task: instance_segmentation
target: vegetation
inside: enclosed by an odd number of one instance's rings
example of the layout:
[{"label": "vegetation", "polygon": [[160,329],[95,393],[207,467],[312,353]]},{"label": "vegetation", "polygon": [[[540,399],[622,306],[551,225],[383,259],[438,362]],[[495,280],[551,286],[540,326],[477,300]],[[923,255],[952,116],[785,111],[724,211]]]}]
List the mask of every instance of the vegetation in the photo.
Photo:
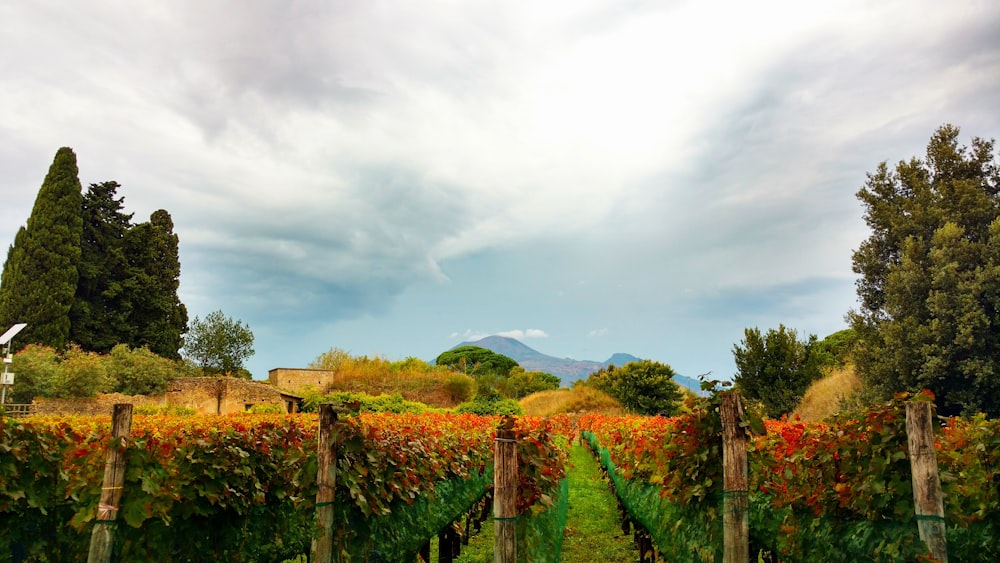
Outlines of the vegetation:
[{"label": "vegetation", "polygon": [[351,410],[358,412],[387,413],[400,414],[419,414],[433,410],[424,403],[405,400],[401,394],[383,395],[373,396],[367,393],[350,391],[342,391],[324,394],[313,391],[305,393],[303,399],[302,412],[318,412],[320,405],[326,403],[349,405]]},{"label": "vegetation", "polygon": [[806,389],[801,402],[797,405],[792,414],[807,422],[816,422],[825,420],[843,410],[854,401],[857,394],[861,392],[863,384],[857,374],[853,364],[847,364],[841,367],[830,367],[824,368],[825,375],[820,379],[814,382]]},{"label": "vegetation", "polygon": [[675,373],[669,365],[649,360],[643,360],[638,362],[631,362],[621,367],[610,366],[599,370],[588,377],[586,384],[615,398],[631,413],[645,415],[662,415],[669,416],[675,413],[683,395],[678,386],[672,379]]},{"label": "vegetation", "polygon": [[519,403],[527,415],[544,417],[560,414],[578,415],[582,413],[598,413],[608,415],[620,415],[625,414],[625,409],[621,403],[606,393],[584,384],[577,384],[571,389],[559,389],[534,393],[520,400]]},{"label": "vegetation", "polygon": [[471,401],[462,403],[454,409],[456,413],[465,414],[490,415],[518,415],[523,414],[523,409],[517,401],[503,396],[494,389],[488,388],[481,389]]},{"label": "vegetation", "polygon": [[[561,560],[576,563],[601,563],[631,561],[638,557],[631,536],[619,534],[620,524],[616,499],[609,493],[607,485],[593,456],[584,446],[574,445],[570,451],[570,469],[567,474],[570,501],[565,528],[565,538],[562,544]],[[473,536],[454,563],[494,563],[494,522],[486,522],[479,534]]]},{"label": "vegetation", "polygon": [[224,315],[220,309],[208,314],[203,321],[196,316],[191,323],[190,331],[184,339],[184,352],[197,363],[204,373],[231,375],[251,379],[251,374],[243,368],[244,361],[254,354],[253,343],[255,338],[249,327],[239,320],[235,320]]},{"label": "vegetation", "polygon": [[179,238],[173,231],[173,222],[168,212],[161,209],[152,213],[148,222],[141,223],[130,228],[126,234],[125,241],[126,254],[130,257],[130,279],[135,289],[130,303],[129,326],[133,333],[131,340],[122,340],[136,347],[146,346],[154,353],[171,359],[180,360],[179,350],[184,343],[183,335],[187,330],[188,317],[186,307],[180,302],[177,293],[179,287],[180,269],[178,250]]},{"label": "vegetation", "polygon": [[498,377],[507,377],[518,364],[515,360],[487,349],[475,346],[461,346],[441,353],[435,360],[436,365],[447,366],[456,371],[475,376],[492,375]]},{"label": "vegetation", "polygon": [[321,394],[332,392],[357,392],[375,396],[400,394],[404,400],[423,403],[431,407],[450,408],[471,399],[476,392],[476,383],[471,376],[451,371],[447,366],[435,366],[414,357],[394,362],[378,357],[352,356],[345,351],[334,348],[322,354],[309,364],[309,368],[329,370],[335,373],[326,389],[315,390]]},{"label": "vegetation", "polygon": [[123,212],[123,198],[117,197],[118,182],[93,183],[82,195],[75,155],[70,148],[60,148],[42,185],[26,226],[20,229],[9,251],[0,282],[0,324],[8,326],[21,321],[28,325],[18,337],[18,347],[36,343],[62,350],[72,342],[87,352],[108,353],[117,343],[136,348],[145,347],[156,354],[177,361],[188,314],[177,296],[180,272],[177,239],[170,216],[164,209],[152,213],[149,222],[132,225],[132,215]]},{"label": "vegetation", "polygon": [[93,396],[98,393],[119,392],[126,394],[153,394],[163,392],[171,379],[191,375],[190,369],[183,363],[170,360],[156,355],[145,348],[132,349],[123,344],[115,346],[109,354],[104,355],[86,351],[75,345],[71,345],[61,352],[50,346],[32,344],[25,347],[15,355],[14,362],[17,372],[11,395],[13,402],[30,402],[35,396],[64,398]]},{"label": "vegetation", "polygon": [[817,353],[817,337],[811,334],[807,340],[800,341],[796,330],[780,325],[778,329],[769,329],[764,336],[757,327],[745,329],[745,337],[733,350],[737,371],[733,381],[746,399],[761,403],[767,416],[775,418],[792,411],[801,400],[808,386],[821,376],[821,360]]},{"label": "vegetation", "polygon": [[83,231],[80,241],[79,277],[70,316],[71,327],[70,340],[86,350],[107,354],[119,342],[131,343],[134,331],[129,324],[129,314],[131,307],[133,282],[130,278],[130,267],[124,244],[125,238],[131,225],[132,214],[122,213],[124,197],[115,198],[119,184],[113,181],[90,185],[82,200]]},{"label": "vegetation", "polygon": [[28,325],[18,337],[19,344],[35,343],[61,348],[67,345],[71,330],[69,313],[73,303],[77,285],[82,227],[81,211],[82,199],[76,159],[72,149],[64,147],[58,150],[39,191],[26,225],[19,229],[9,250],[0,282],[0,324],[5,328],[21,321]]},{"label": "vegetation", "polygon": [[933,390],[940,414],[981,412],[1000,417],[1000,166],[994,153],[994,141],[974,138],[970,146],[958,146],[959,128],[946,125],[937,130],[928,143],[925,159],[902,160],[892,169],[883,161],[857,194],[866,209],[864,217],[872,233],[853,254],[853,270],[861,276],[856,285],[861,308],[848,316],[859,339],[854,359],[865,383],[886,398],[899,391]]},{"label": "vegetation", "polygon": [[161,416],[176,417],[193,416],[197,415],[197,411],[192,408],[179,405],[140,405],[133,408],[133,415],[154,416]]},{"label": "vegetation", "polygon": [[560,388],[561,380],[557,376],[544,372],[528,372],[518,365],[511,369],[507,377],[500,380],[497,386],[499,391],[506,397],[514,399],[519,399],[534,393],[549,390],[554,390]]},{"label": "vegetation", "polygon": [[[307,553],[316,524],[317,420],[315,416],[245,414],[233,416],[135,417],[130,438],[123,445],[127,462],[116,534],[116,557],[127,561],[168,560],[283,561]],[[341,417],[335,429],[338,464],[334,512],[336,552],[353,561],[378,550],[389,561],[413,561],[420,546],[480,498],[492,480],[493,435],[497,418],[439,414],[399,415],[367,414]],[[86,553],[99,502],[110,430],[107,417],[35,417],[25,421],[0,419],[0,443],[10,446],[0,465],[0,554],[22,553],[31,561],[64,560],[67,553]],[[565,416],[544,420],[521,417],[514,427],[523,477],[517,495],[518,512],[530,514],[551,501],[566,473],[567,447],[572,428]]]},{"label": "vegetation", "polygon": [[[844,414],[825,424],[764,420],[767,433],[752,438],[749,447],[749,500],[752,553],[771,553],[767,560],[798,561],[923,561],[926,549],[914,524],[914,509],[906,438],[906,401],[933,400],[929,393],[910,396],[904,393],[887,402]],[[721,558],[722,530],[719,508],[723,496],[721,426],[715,397],[686,401],[682,414],[673,418],[584,416],[578,421],[584,437],[597,448],[630,515],[649,530],[665,560],[688,560],[692,553],[699,553],[702,561]],[[1000,537],[1000,489],[983,483],[996,483],[1000,476],[1000,420],[987,420],[982,415],[969,419],[951,419],[936,433],[935,450],[941,470],[949,554],[957,560],[994,561],[998,556],[996,537]],[[757,424],[747,417],[742,421],[751,429]]]}]

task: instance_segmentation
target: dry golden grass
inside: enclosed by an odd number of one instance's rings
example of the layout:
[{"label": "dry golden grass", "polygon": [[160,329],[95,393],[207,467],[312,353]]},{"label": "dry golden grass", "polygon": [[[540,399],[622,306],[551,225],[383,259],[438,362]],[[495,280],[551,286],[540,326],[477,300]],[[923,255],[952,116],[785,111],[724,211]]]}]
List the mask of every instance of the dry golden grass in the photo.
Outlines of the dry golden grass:
[{"label": "dry golden grass", "polygon": [[395,363],[380,357],[370,358],[366,356],[353,357],[345,352],[335,349],[320,356],[310,367],[336,371],[326,388],[318,390],[323,393],[339,391],[361,392],[374,396],[400,394],[405,400],[420,402],[433,407],[450,408],[470,399],[475,391],[475,382],[470,376],[453,372],[446,367],[430,365],[414,358]]},{"label": "dry golden grass", "polygon": [[825,377],[816,381],[807,389],[801,402],[793,413],[805,421],[819,421],[827,418],[836,413],[842,399],[860,389],[864,386],[851,363],[844,367],[831,369]]},{"label": "dry golden grass", "polygon": [[587,386],[579,385],[572,389],[559,389],[534,393],[518,401],[528,416],[550,416],[555,414],[564,413],[572,415],[587,413],[597,413],[611,415],[620,415],[625,414],[625,410],[619,402],[607,394]]}]

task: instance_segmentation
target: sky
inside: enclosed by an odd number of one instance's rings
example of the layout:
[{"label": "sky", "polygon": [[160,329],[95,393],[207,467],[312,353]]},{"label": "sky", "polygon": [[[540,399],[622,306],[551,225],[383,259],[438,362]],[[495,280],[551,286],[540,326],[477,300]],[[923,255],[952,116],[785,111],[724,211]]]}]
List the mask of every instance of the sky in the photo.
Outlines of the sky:
[{"label": "sky", "polygon": [[791,328],[820,338],[847,327],[844,314],[857,306],[850,255],[869,234],[856,193],[878,164],[922,157],[931,134],[946,122],[962,128],[961,140],[1000,137],[1000,5],[995,0],[759,1],[270,1],[70,2],[0,2],[0,245],[7,247],[28,214],[58,147],[75,149],[82,186],[115,179],[127,210],[141,222],[157,209],[170,211],[180,241],[181,297],[193,319],[217,310],[251,327],[256,352],[245,365],[260,380],[274,367],[304,367],[330,348],[395,360],[413,357],[430,360],[459,343],[492,334],[511,336],[548,355],[602,361],[618,351],[670,364],[681,375],[730,379],[735,371],[732,351],[747,329]]}]

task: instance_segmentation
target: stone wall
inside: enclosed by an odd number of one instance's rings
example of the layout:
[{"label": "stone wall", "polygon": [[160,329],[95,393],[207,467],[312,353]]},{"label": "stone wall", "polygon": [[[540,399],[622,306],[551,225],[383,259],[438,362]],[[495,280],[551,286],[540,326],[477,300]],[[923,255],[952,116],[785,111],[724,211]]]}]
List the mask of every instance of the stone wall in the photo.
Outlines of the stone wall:
[{"label": "stone wall", "polygon": [[275,368],[268,371],[268,380],[274,387],[287,390],[297,394],[305,391],[307,387],[311,387],[320,392],[328,392],[328,387],[332,382],[336,374],[335,370],[311,369],[283,368]]},{"label": "stone wall", "polygon": [[131,403],[136,406],[164,406],[171,405],[191,408],[200,414],[226,414],[243,412],[255,405],[276,405],[284,412],[297,412],[300,398],[281,391],[269,384],[228,377],[191,377],[174,379],[164,394],[131,396],[119,394],[104,394],[89,398],[66,399],[36,398],[34,402],[36,414],[110,414],[115,403]]},{"label": "stone wall", "polygon": [[115,403],[130,403],[136,406],[161,406],[166,405],[165,394],[151,395],[147,396],[143,395],[131,396],[118,393],[101,394],[94,397],[65,399],[37,397],[32,403],[34,407],[34,415],[111,415]]}]

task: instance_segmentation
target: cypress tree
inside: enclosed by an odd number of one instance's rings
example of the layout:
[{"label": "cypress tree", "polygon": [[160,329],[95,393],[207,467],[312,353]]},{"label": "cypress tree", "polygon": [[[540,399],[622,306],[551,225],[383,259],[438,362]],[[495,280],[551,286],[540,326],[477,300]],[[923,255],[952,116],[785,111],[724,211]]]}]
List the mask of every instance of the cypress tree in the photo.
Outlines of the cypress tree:
[{"label": "cypress tree", "polygon": [[64,147],[58,150],[39,191],[26,225],[19,230],[9,251],[0,282],[0,331],[20,321],[28,324],[18,338],[18,345],[38,343],[60,348],[66,347],[70,333],[69,312],[74,300],[78,278],[77,264],[80,258],[81,216],[82,198],[76,158],[72,149]]},{"label": "cypress tree", "polygon": [[133,348],[146,346],[153,352],[164,357],[180,360],[179,351],[183,344],[183,335],[186,331],[188,318],[186,308],[180,301],[177,292],[179,286],[180,268],[178,249],[178,237],[173,231],[173,223],[168,211],[158,210],[151,215],[150,221],[133,226],[125,235],[125,247],[129,262],[129,282],[133,291],[128,323],[135,331],[130,344]]},{"label": "cypress tree", "polygon": [[118,183],[113,180],[97,184],[91,184],[83,197],[82,211],[83,221],[79,275],[74,304],[70,312],[71,327],[70,339],[85,350],[107,354],[118,342],[130,342],[136,329],[127,323],[131,302],[128,262],[125,255],[124,241],[126,233],[131,227],[132,214],[122,213],[124,197],[116,198]]}]

